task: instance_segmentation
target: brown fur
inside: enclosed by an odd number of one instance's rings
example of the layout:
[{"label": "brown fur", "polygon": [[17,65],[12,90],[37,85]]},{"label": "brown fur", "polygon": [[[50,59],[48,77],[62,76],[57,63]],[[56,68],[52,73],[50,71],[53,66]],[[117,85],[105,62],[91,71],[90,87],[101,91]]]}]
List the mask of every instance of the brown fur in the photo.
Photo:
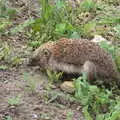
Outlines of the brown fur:
[{"label": "brown fur", "polygon": [[35,65],[39,65],[41,68],[45,69],[49,68],[53,70],[66,72],[67,73],[79,73],[86,72],[88,77],[88,79],[92,80],[93,79],[96,77],[99,79],[101,79],[108,83],[111,82],[108,80],[113,79],[118,79],[118,75],[117,70],[115,63],[112,58],[110,54],[109,54],[97,44],[93,42],[85,40],[76,40],[63,38],[56,42],[48,42],[42,45],[33,53],[33,57],[31,59],[31,64],[35,63]]}]

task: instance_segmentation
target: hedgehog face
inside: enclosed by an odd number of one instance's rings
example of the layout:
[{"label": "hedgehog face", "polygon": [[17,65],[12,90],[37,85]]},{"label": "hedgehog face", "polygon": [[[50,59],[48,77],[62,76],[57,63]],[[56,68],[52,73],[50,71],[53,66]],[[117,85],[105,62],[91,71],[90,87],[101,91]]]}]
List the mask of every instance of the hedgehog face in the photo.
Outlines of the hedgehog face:
[{"label": "hedgehog face", "polygon": [[48,63],[51,53],[48,49],[44,48],[45,49],[41,48],[37,48],[39,49],[35,50],[35,52],[33,52],[33,55],[30,59],[29,64],[32,66],[39,66],[41,70],[42,69],[46,69],[48,67]]}]

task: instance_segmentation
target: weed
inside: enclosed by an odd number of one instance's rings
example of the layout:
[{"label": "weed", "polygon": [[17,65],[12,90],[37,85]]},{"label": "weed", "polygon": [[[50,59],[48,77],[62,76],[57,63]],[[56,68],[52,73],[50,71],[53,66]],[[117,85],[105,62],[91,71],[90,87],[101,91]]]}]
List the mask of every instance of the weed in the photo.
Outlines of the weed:
[{"label": "weed", "polygon": [[13,120],[11,116],[5,116],[4,120]]},{"label": "weed", "polygon": [[[59,39],[61,37],[70,37],[73,33],[74,32],[76,31],[72,24],[72,12],[69,11],[72,11],[72,8],[68,7],[65,6],[67,6],[65,2],[61,0],[56,1],[56,4],[54,5],[49,4],[49,1],[47,1],[41,0],[41,5],[42,9],[41,14],[41,18],[35,19],[35,22],[31,26],[30,35],[31,33],[31,37],[32,41],[34,38],[36,45],[37,44],[41,44],[49,40],[54,40],[52,41]],[[40,41],[38,42],[35,41]],[[32,43],[34,43],[33,41]]]},{"label": "weed", "polygon": [[10,26],[12,25],[11,19],[15,16],[16,12],[17,12],[16,9],[8,7],[6,4],[6,0],[0,0],[0,36],[4,34],[5,34],[5,33],[9,27]]},{"label": "weed", "polygon": [[69,111],[67,114],[67,116],[66,120],[73,120],[73,112]]},{"label": "weed", "polygon": [[120,5],[120,1],[118,0],[104,0],[104,3],[111,5],[119,6]]},{"label": "weed", "polygon": [[0,18],[6,18],[10,19],[14,17],[16,13],[17,12],[15,8],[11,8],[6,5],[6,0],[0,0]]},{"label": "weed", "polygon": [[11,67],[16,66],[17,67],[22,61],[22,60],[19,56],[15,56],[11,58]]},{"label": "weed", "polygon": [[[14,52],[11,51],[13,50],[12,47],[6,42],[0,42],[0,60],[2,61],[6,61],[4,62],[10,65],[10,67],[17,66],[22,62],[22,61],[21,57],[17,55],[15,57]],[[4,70],[5,66],[1,66],[1,70],[3,68]]]},{"label": "weed", "polygon": [[21,32],[26,28],[35,22],[34,21],[32,18],[27,19],[29,20],[24,21],[24,23],[22,23],[17,26],[12,28],[8,31],[7,30],[6,34],[10,34],[13,35],[19,32]]},{"label": "weed", "polygon": [[58,72],[52,71],[48,69],[47,68],[46,72],[50,81],[50,83],[57,82],[59,79],[60,81],[61,76],[62,78],[63,72]]},{"label": "weed", "polygon": [[75,80],[75,89],[76,87],[75,98],[78,100],[76,101],[80,101],[80,102],[84,107],[83,106],[83,111],[84,115],[87,120],[94,120],[92,119],[101,120],[116,120],[120,118],[120,111],[118,110],[119,108],[118,106],[120,105],[119,101],[120,100],[116,98],[112,99],[111,96],[113,96],[113,95],[112,91],[109,91],[105,89],[101,89],[94,85],[90,85],[86,80],[86,78],[77,78],[79,79]]},{"label": "weed", "polygon": [[32,78],[28,73],[24,73],[24,80],[26,83],[26,85],[25,90],[33,94],[34,93],[36,93],[36,83],[33,76]]},{"label": "weed", "polygon": [[120,49],[119,46],[106,43],[108,42],[106,41],[102,41],[100,44],[100,46],[111,54],[117,65],[118,69],[119,71],[120,69],[120,51],[119,53]]},{"label": "weed", "polygon": [[84,1],[80,3],[80,8],[83,12],[87,12],[86,11],[88,12],[91,11],[95,9],[95,2],[92,0],[84,0]]},{"label": "weed", "polygon": [[102,41],[100,44],[101,47],[110,53],[113,57],[114,59],[115,57],[115,49],[118,49],[116,48],[115,47],[115,46],[111,44],[108,44],[107,41]]},{"label": "weed", "polygon": [[0,43],[0,48],[1,46],[0,55],[0,60],[7,60],[10,55],[11,51],[10,47],[7,42],[2,43],[1,41]]},{"label": "weed", "polygon": [[0,70],[5,70],[9,68],[5,65],[0,65]]},{"label": "weed", "polygon": [[51,89],[50,88],[48,92],[47,90],[47,93],[45,97],[45,100],[47,104],[52,102],[56,100],[61,98],[63,100],[69,102],[67,101],[71,102],[75,102],[76,100],[72,95],[63,93],[64,92],[56,91]]},{"label": "weed", "polygon": [[5,34],[6,29],[11,25],[11,22],[9,20],[1,19],[0,20],[0,34],[1,36],[4,32]]},{"label": "weed", "polygon": [[95,33],[93,32],[96,26],[96,23],[90,22],[88,23],[87,23],[83,26],[82,33],[84,37],[85,35],[88,39],[90,36],[94,36]]},{"label": "weed", "polygon": [[30,47],[37,48],[41,45],[41,42],[36,40],[34,41],[32,41],[28,42],[28,44]]},{"label": "weed", "polygon": [[61,72],[57,73],[59,72],[52,71],[48,69],[46,71],[48,78],[49,81],[46,87],[46,90],[45,101],[47,101],[47,103],[54,101],[59,95],[58,93],[56,94],[57,93],[53,94],[52,94],[52,97],[49,101],[48,98],[49,100],[49,93],[52,91],[52,93],[54,92],[52,90],[51,87],[54,81],[55,82],[59,82],[57,81],[61,79],[59,78],[61,78],[63,73]]},{"label": "weed", "polygon": [[8,104],[11,105],[19,105],[20,103],[20,101],[21,95],[17,95],[19,96],[13,97],[8,99]]}]

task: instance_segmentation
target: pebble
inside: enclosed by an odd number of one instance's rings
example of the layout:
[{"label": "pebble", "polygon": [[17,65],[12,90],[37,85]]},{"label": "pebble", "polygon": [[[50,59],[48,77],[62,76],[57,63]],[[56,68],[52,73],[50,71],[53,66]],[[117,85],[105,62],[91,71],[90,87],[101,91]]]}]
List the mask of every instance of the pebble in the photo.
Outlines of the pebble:
[{"label": "pebble", "polygon": [[67,93],[73,94],[75,91],[75,89],[73,81],[67,81],[63,82],[60,86],[61,90]]}]

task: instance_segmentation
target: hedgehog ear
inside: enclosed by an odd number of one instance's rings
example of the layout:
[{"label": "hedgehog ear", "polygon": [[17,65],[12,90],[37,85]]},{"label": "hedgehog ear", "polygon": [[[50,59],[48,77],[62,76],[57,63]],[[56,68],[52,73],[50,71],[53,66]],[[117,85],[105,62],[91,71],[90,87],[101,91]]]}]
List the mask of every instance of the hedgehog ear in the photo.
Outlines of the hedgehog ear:
[{"label": "hedgehog ear", "polygon": [[43,53],[47,56],[51,55],[50,54],[50,51],[47,49],[43,49]]}]

